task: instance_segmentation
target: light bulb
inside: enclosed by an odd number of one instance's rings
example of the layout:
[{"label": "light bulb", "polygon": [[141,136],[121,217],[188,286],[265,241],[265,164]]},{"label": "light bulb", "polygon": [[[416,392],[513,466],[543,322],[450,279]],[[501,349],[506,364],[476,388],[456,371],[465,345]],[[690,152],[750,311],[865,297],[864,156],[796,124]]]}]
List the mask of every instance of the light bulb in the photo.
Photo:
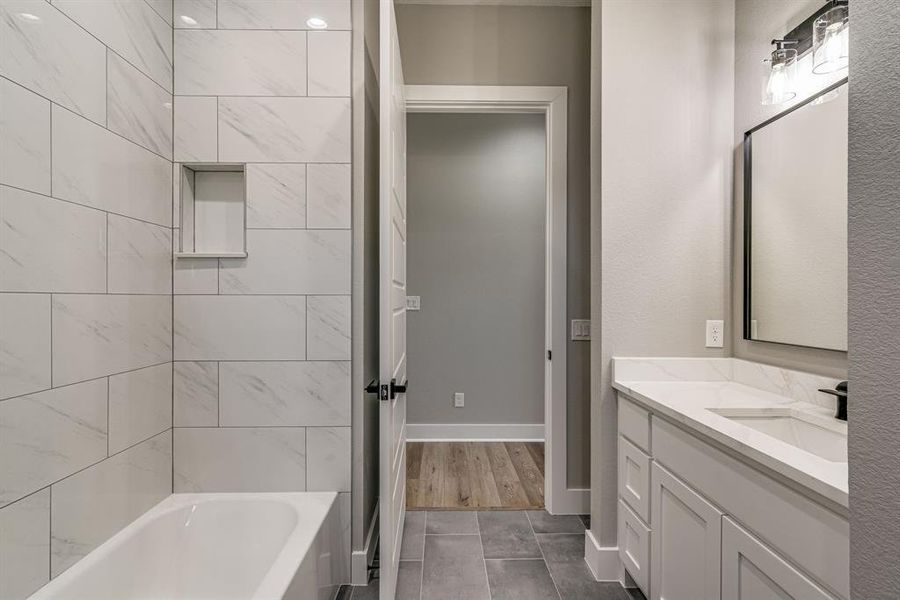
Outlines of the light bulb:
[{"label": "light bulb", "polygon": [[847,68],[849,64],[849,15],[847,6],[836,6],[816,19],[813,26],[813,72],[817,74],[824,74],[833,73]]}]

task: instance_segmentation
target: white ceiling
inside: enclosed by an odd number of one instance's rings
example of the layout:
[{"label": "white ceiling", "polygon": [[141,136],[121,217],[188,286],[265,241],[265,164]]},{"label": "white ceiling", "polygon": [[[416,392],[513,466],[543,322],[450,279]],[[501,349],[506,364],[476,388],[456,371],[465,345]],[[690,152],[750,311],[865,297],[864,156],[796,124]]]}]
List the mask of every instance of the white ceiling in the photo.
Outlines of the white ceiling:
[{"label": "white ceiling", "polygon": [[481,5],[504,6],[541,6],[564,7],[578,7],[591,5],[591,0],[395,0],[396,3],[401,4],[438,5]]}]

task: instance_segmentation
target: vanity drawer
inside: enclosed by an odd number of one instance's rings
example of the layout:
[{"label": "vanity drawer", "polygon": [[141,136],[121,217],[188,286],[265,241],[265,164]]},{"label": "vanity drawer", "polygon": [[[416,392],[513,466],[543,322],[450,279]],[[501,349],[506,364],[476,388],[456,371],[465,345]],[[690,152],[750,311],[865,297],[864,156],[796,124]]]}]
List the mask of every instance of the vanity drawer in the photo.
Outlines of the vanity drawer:
[{"label": "vanity drawer", "polygon": [[618,494],[641,518],[646,523],[650,523],[650,504],[649,499],[650,477],[650,457],[624,437],[619,436],[618,453]]},{"label": "vanity drawer", "polygon": [[621,499],[618,503],[618,551],[625,568],[636,584],[642,591],[646,597],[650,597],[649,586],[650,571],[649,567],[650,545],[650,531]]},{"label": "vanity drawer", "polygon": [[651,451],[650,442],[650,416],[649,412],[640,407],[621,394],[618,394],[618,427],[619,433],[627,438],[639,448],[648,453]]}]

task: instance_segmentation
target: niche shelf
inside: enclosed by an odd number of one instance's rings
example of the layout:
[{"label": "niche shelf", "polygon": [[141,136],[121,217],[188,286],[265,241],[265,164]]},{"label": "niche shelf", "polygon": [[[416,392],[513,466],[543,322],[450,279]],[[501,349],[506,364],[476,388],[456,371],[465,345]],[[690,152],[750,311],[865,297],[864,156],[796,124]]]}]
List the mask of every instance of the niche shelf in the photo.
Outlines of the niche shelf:
[{"label": "niche shelf", "polygon": [[178,245],[174,256],[184,258],[246,258],[246,187],[245,164],[205,163],[186,163],[181,165],[180,182],[180,224]]}]

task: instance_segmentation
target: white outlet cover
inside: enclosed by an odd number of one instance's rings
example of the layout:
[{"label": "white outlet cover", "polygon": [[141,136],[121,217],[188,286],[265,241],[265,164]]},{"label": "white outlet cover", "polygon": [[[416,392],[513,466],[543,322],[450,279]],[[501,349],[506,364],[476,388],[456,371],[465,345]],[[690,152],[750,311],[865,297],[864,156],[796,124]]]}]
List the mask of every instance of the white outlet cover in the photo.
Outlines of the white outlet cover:
[{"label": "white outlet cover", "polygon": [[454,407],[464,407],[465,399],[465,393],[453,393]]},{"label": "white outlet cover", "polygon": [[724,348],[724,320],[706,320],[706,347],[713,348]]}]

